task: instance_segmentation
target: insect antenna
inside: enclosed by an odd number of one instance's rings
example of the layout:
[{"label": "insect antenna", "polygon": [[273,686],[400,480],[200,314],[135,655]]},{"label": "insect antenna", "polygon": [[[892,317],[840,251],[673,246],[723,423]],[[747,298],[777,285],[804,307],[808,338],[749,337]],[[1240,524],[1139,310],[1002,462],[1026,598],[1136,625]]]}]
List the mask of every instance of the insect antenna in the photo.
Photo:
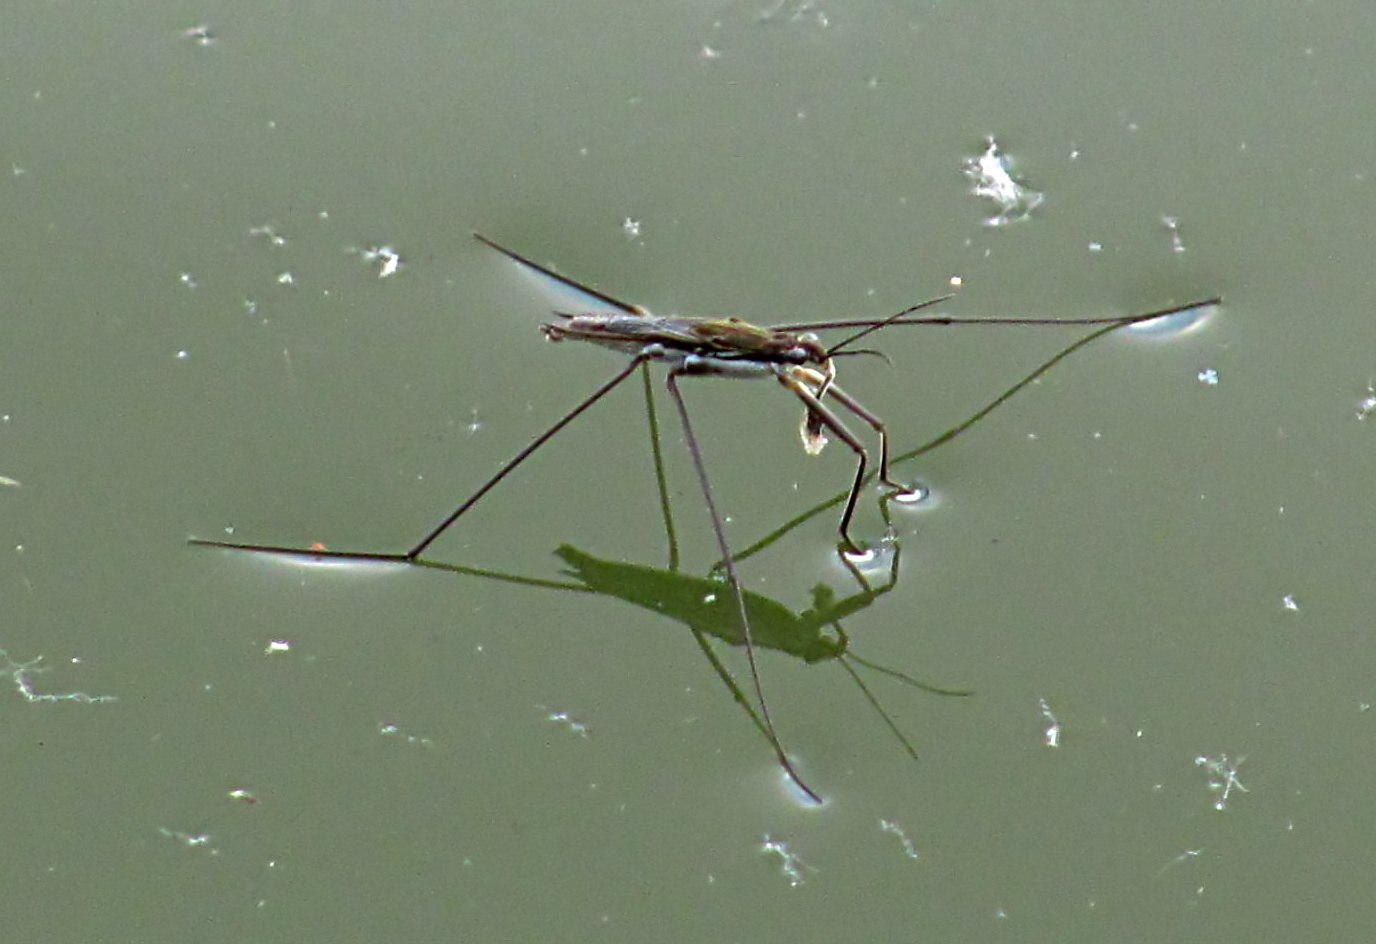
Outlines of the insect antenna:
[{"label": "insect antenna", "polygon": [[905,316],[941,303],[950,299],[952,295],[948,294],[913,305],[877,322],[862,322],[852,323],[846,326],[863,325],[862,329],[834,344],[827,351],[828,356],[836,356],[838,352],[859,340],[885,327],[898,321]]},{"label": "insect antenna", "polygon": [[855,349],[830,353],[829,356],[834,357],[862,355],[868,355],[878,357],[891,367],[892,365],[892,360],[886,353],[877,349]]}]

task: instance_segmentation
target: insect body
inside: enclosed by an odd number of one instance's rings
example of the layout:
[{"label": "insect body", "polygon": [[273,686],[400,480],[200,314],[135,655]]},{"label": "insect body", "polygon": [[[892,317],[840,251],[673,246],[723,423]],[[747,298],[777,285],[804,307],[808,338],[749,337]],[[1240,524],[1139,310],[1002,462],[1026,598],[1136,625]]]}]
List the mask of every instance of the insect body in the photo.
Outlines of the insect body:
[{"label": "insect body", "polygon": [[[845,550],[858,553],[861,549],[848,532],[869,463],[868,451],[823,400],[829,396],[873,429],[880,439],[879,480],[899,492],[911,489],[890,477],[887,427],[880,419],[837,385],[834,357],[860,336],[948,298],[944,296],[915,305],[883,321],[869,323],[864,330],[828,348],[811,332],[757,326],[738,318],[664,317],[584,286],[478,234],[476,238],[514,260],[617,310],[604,313],[557,313],[560,320],[540,327],[550,341],[581,340],[620,351],[634,358],[625,375],[641,362],[655,361],[667,364],[669,389],[678,403],[677,378],[685,376],[710,376],[745,379],[774,377],[803,403],[805,408],[800,433],[806,450],[816,455],[826,443],[823,429],[829,430],[857,454],[857,469],[838,527]],[[607,388],[594,394],[595,401]]]},{"label": "insect body", "polygon": [[[801,435],[809,453],[820,451],[830,431],[855,453],[856,469],[838,527],[844,550],[858,551],[849,529],[869,465],[869,452],[829,406],[832,401],[871,428],[879,438],[878,479],[900,492],[909,488],[890,477],[888,431],[883,421],[835,383],[837,356],[863,352],[847,348],[865,335],[890,325],[943,324],[997,324],[1104,325],[1099,332],[1084,338],[1038,369],[1038,373],[1093,338],[1122,326],[1161,318],[1216,303],[1216,298],[1129,317],[1080,319],[994,318],[956,320],[942,316],[908,317],[950,296],[924,301],[885,319],[760,327],[736,318],[661,317],[561,275],[476,233],[474,237],[517,263],[558,282],[603,310],[556,314],[558,319],[541,326],[550,341],[581,340],[629,354],[629,362],[508,460],[473,493],[404,553],[331,550],[192,539],[193,544],[259,552],[324,558],[423,563],[422,555],[445,531],[541,447],[640,368],[656,361],[667,366],[666,385],[678,414],[721,557],[721,567],[730,586],[762,730],[783,769],[804,793],[820,804],[820,797],[804,783],[780,742],[763,695],[747,607],[703,459],[679,385],[682,377],[774,378],[805,406]],[[1030,381],[1031,377],[937,440],[946,442]],[[813,331],[845,328],[859,330],[827,348]]]}]

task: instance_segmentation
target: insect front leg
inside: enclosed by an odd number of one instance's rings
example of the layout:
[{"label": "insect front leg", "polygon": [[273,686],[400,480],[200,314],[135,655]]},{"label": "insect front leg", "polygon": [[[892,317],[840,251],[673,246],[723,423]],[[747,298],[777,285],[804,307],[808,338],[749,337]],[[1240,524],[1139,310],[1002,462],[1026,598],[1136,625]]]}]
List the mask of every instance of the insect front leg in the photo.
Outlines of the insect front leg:
[{"label": "insect front leg", "polygon": [[[849,528],[868,467],[868,452],[863,444],[817,396],[812,372],[804,368],[776,367],[776,375],[781,383],[803,402],[808,412],[804,422],[804,435],[815,429],[814,421],[829,430],[845,443],[857,456],[857,466],[851,489],[846,500],[839,526],[839,533],[848,552],[862,554],[864,549],[850,537]],[[834,395],[837,388],[832,384],[828,390]]]}]

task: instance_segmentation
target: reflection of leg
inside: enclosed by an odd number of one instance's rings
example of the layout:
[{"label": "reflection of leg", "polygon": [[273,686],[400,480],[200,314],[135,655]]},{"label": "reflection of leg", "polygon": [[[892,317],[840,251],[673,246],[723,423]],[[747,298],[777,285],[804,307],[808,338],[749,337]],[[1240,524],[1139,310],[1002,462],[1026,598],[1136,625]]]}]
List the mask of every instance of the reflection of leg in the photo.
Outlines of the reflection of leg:
[{"label": "reflection of leg", "polygon": [[667,569],[673,573],[679,570],[679,550],[667,485],[667,480],[656,408],[651,380],[649,363],[642,363],[641,370],[655,477],[668,549],[668,560]]}]

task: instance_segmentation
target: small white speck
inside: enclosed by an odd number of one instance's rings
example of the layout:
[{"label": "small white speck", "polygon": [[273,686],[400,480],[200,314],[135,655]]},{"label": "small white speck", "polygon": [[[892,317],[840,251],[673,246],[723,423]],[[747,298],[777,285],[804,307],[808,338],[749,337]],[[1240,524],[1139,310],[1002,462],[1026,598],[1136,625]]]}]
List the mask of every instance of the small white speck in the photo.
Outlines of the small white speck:
[{"label": "small white speck", "polygon": [[1219,382],[1219,376],[1216,370],[1212,368],[1207,368],[1200,371],[1197,375],[1197,380],[1202,384],[1209,386],[1217,386]]},{"label": "small white speck", "polygon": [[285,271],[278,275],[276,280],[278,284],[290,286],[295,284],[295,278],[293,273],[289,271]]},{"label": "small white speck", "polygon": [[1217,758],[1210,758],[1202,755],[1195,757],[1195,764],[1206,769],[1209,776],[1208,786],[1217,798],[1213,805],[1216,810],[1221,811],[1225,810],[1231,794],[1235,790],[1241,793],[1249,792],[1237,777],[1237,772],[1247,757],[1241,757],[1234,763],[1227,754],[1222,754]]},{"label": "small white speck", "polygon": [[1293,595],[1288,594],[1283,597],[1282,602],[1283,607],[1286,611],[1293,612],[1298,612],[1300,608],[1298,603]]},{"label": "small white speck", "polygon": [[194,277],[190,272],[182,272],[178,274],[178,279],[181,284],[186,287],[193,290],[198,287],[198,283]]},{"label": "small white speck", "polygon": [[1061,743],[1062,724],[1052,711],[1047,701],[1043,698],[1039,698],[1039,705],[1043,719],[1047,722],[1043,740],[1045,746],[1052,748],[1058,748]]},{"label": "small white speck", "polygon": [[258,226],[251,226],[248,231],[250,237],[260,237],[266,239],[271,245],[279,247],[287,245],[286,238],[277,233],[272,225],[268,224]]},{"label": "small white speck", "polygon": [[183,38],[190,40],[196,45],[202,47],[208,47],[214,45],[218,40],[207,24],[198,24],[184,30],[182,34]]},{"label": "small white speck", "polygon": [[1376,382],[1368,381],[1366,388],[1366,395],[1358,401],[1356,415],[1357,420],[1365,421],[1376,409]]},{"label": "small white speck", "polygon": [[1185,252],[1185,248],[1179,232],[1179,221],[1177,217],[1167,215],[1162,217],[1162,223],[1171,235],[1171,247],[1173,252],[1178,254]]},{"label": "small white speck", "polygon": [[368,247],[354,251],[367,263],[374,266],[378,269],[378,278],[386,278],[395,274],[403,266],[403,262],[398,252],[390,245]]},{"label": "small white speck", "polygon": [[885,819],[879,821],[881,831],[894,835],[899,839],[906,857],[913,860],[919,860],[919,853],[914,844],[901,826],[896,822]]},{"label": "small white speck", "polygon": [[632,239],[639,237],[642,231],[642,222],[629,217],[625,217],[622,223],[622,229],[627,238]]}]

